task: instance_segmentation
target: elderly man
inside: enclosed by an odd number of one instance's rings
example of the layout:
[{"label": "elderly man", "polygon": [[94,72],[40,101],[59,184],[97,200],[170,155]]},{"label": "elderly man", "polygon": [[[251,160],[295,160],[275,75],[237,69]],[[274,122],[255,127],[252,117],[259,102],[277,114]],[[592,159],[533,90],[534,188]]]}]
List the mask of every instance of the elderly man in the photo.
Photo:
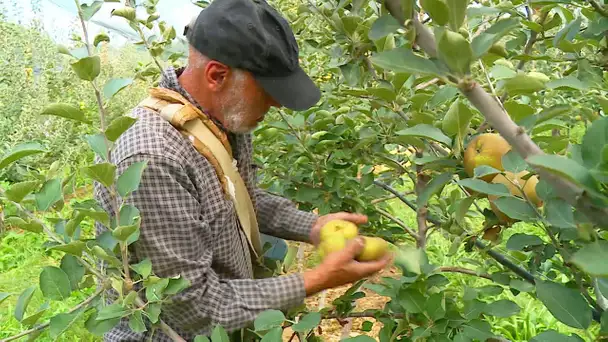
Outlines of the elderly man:
[{"label": "elderly man", "polygon": [[[360,240],[354,240],[343,250],[329,255],[316,268],[300,273],[257,279],[253,275],[255,267],[248,236],[244,233],[233,204],[224,194],[224,187],[213,164],[194,147],[192,141],[154,111],[140,105],[131,112],[138,120],[117,142],[112,156],[120,174],[133,163],[147,161],[139,188],[126,201],[140,210],[142,220],[139,240],[130,246],[131,264],[147,258],[151,260],[154,273],[162,277],[184,276],[192,285],[172,298],[172,303],[163,305],[161,318],[179,334],[190,341],[198,334],[206,335],[218,324],[232,332],[248,326],[260,312],[269,309],[287,309],[301,304],[305,298],[322,290],[347,284],[375,273],[388,264],[389,257],[373,262],[358,262],[354,259],[363,246]],[[254,207],[260,232],[280,238],[318,244],[320,227],[331,219],[344,219],[363,225],[367,216],[342,212],[321,216],[299,210],[288,200],[265,192],[257,187],[252,159],[252,132],[270,108],[282,106],[296,110],[310,108],[320,100],[320,92],[299,65],[297,42],[286,20],[263,0],[216,0],[192,22],[187,32],[190,49],[187,68],[165,70],[158,88],[174,91],[206,115],[217,129],[218,137],[225,137]],[[130,330],[128,320],[124,320],[104,336],[106,341],[150,341],[151,330],[139,334]],[[102,187],[96,187],[96,195],[106,210],[111,211],[108,192]],[[170,341],[162,331],[155,330],[152,341]],[[99,235],[104,228],[97,225]]]}]

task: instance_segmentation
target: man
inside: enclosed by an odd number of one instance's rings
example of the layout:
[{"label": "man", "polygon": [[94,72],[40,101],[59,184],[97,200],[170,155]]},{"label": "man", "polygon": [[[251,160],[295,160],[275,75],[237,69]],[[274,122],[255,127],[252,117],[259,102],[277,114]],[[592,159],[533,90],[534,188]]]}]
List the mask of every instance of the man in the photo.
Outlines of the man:
[{"label": "man", "polygon": [[[249,326],[260,312],[269,309],[286,309],[301,304],[305,298],[322,290],[347,284],[375,273],[388,264],[388,257],[376,262],[359,263],[353,259],[362,247],[360,240],[353,241],[342,251],[331,254],[317,267],[303,273],[260,279],[253,278],[252,256],[232,203],[226,199],[214,168],[175,128],[156,113],[138,106],[131,114],[139,120],[117,141],[112,157],[119,174],[135,162],[147,161],[139,188],[126,201],[140,210],[142,220],[139,240],[130,246],[131,264],[147,258],[151,260],[154,273],[161,277],[183,276],[192,286],[172,298],[172,304],[164,305],[162,319],[186,340],[200,334],[209,334],[218,323],[230,332]],[[255,208],[260,232],[281,238],[318,244],[320,226],[332,219],[345,219],[360,224],[366,223],[367,217],[359,214],[339,213],[321,216],[299,210],[288,200],[267,193],[256,187],[255,169],[252,165],[252,132],[270,108],[283,106],[297,110],[310,109],[320,98],[320,92],[298,64],[298,47],[287,21],[263,0],[217,0],[200,13],[187,32],[190,49],[187,67],[177,70],[170,68],[164,71],[159,87],[176,91],[212,119],[227,135],[239,172],[245,183]],[[151,331],[139,334],[130,331],[127,319],[105,335],[106,341],[149,341]],[[108,194],[104,187],[96,187],[96,194],[105,209],[112,212]],[[160,331],[155,331],[153,341],[170,341],[168,337]],[[98,234],[104,230],[98,225]]]}]

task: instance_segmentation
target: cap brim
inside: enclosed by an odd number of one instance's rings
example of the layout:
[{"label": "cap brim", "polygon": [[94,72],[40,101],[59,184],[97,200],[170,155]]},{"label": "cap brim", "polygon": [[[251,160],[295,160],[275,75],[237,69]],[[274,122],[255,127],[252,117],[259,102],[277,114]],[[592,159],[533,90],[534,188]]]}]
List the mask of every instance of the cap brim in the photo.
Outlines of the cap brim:
[{"label": "cap brim", "polygon": [[255,76],[255,78],[269,95],[282,106],[286,107],[293,110],[305,110],[315,105],[321,99],[321,93],[319,89],[305,72],[299,66],[292,74],[282,77],[271,77]]}]

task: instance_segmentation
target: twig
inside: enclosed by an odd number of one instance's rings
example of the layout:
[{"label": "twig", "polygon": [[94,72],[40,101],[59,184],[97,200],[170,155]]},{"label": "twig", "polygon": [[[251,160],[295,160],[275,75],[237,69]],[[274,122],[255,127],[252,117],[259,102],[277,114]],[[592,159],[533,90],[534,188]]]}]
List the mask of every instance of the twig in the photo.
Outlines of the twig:
[{"label": "twig", "polygon": [[[427,219],[428,209],[426,205],[417,208],[417,214],[418,234],[417,247],[425,250],[426,245],[427,235]],[[422,165],[416,165],[416,177],[417,179],[415,188],[417,196],[420,196],[424,191],[427,185],[429,180],[429,176],[424,174]],[[416,155],[417,159],[422,157],[422,151],[417,151]]]},{"label": "twig", "polygon": [[[106,150],[108,161],[111,160],[111,151],[109,145],[109,141],[105,135],[107,114],[106,114],[100,92],[96,84],[95,80],[91,80],[91,84],[94,90],[100,116],[100,124]],[[93,56],[91,44],[90,44],[87,30],[82,11],[79,0],[74,0],[78,10],[78,14],[82,28],[84,37],[84,41],[87,48],[88,55]],[[131,283],[132,281],[130,276],[130,272],[128,260],[128,255],[126,243],[121,242],[120,247],[123,263],[123,270],[127,282]],[[112,184],[111,188],[109,189],[111,194],[111,203],[117,222],[117,226],[119,225],[120,217],[118,205],[118,201],[116,197],[116,185]]]},{"label": "twig", "polygon": [[600,14],[605,17],[608,17],[608,11],[599,3],[595,0],[588,0],[588,1],[595,10]]},{"label": "twig", "polygon": [[369,58],[365,56],[363,58],[367,66],[370,73],[374,80],[378,80],[379,78]]},{"label": "twig", "polygon": [[485,273],[481,273],[481,274],[474,271],[473,270],[460,267],[444,266],[445,267],[440,267],[439,270],[441,272],[450,272],[466,274],[476,276],[490,280],[492,280],[491,276],[490,275]]},{"label": "twig", "polygon": [[[46,329],[50,324],[50,320],[49,322],[39,325],[34,328],[24,331],[17,335],[9,337],[0,341],[1,342],[7,342],[12,341],[36,332]],[[79,304],[67,312],[69,314],[73,313],[89,304],[95,299],[99,296],[105,291],[105,287],[100,287],[95,293]]]},{"label": "twig", "polygon": [[[486,250],[487,246],[477,238],[474,243],[476,247],[482,251],[484,251],[497,262],[510,270],[525,280],[532,284],[535,284],[535,278],[531,273],[509,260],[503,255],[493,250]],[[399,194],[396,190],[387,185],[374,180],[374,184],[394,194],[405,204],[414,211],[418,211],[416,205],[404,197]],[[439,226],[443,223],[438,219],[431,215],[427,215],[427,220],[432,223]]]},{"label": "twig", "polygon": [[405,233],[406,232],[413,237],[417,241],[419,241],[419,235],[413,230],[407,226],[407,225],[397,218],[393,216],[389,213],[381,209],[377,208],[374,208],[377,212],[391,220],[404,229]]}]

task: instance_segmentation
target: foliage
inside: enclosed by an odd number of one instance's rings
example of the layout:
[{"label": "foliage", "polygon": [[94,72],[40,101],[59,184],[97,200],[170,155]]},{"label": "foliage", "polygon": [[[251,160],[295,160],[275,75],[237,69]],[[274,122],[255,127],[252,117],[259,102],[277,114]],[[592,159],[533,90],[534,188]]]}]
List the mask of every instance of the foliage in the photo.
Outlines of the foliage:
[{"label": "foliage", "polygon": [[[608,333],[608,269],[605,263],[608,184],[605,53],[608,48],[604,34],[608,11],[596,1],[484,1],[480,3],[465,1],[310,1],[305,4],[286,0],[275,4],[289,19],[301,45],[302,64],[325,92],[318,106],[298,113],[282,109],[269,113],[265,124],[255,132],[261,183],[269,190],[296,200],[302,209],[326,213],[341,210],[364,212],[371,218],[365,234],[382,236],[392,243],[401,275],[374,283],[360,281],[321,312],[271,310],[260,313],[250,329],[264,341],[277,340],[289,325],[301,340],[318,340],[317,328],[321,320],[371,316],[382,323],[379,341],[483,341],[503,338],[533,340],[593,340]],[[136,189],[144,164],[136,164],[118,176],[112,163],[91,164],[94,153],[108,161],[113,142],[133,123],[121,116],[130,103],[119,96],[154,82],[164,66],[182,61],[173,49],[176,33],[156,14],[156,0],[136,4],[146,9],[143,18],[127,5],[111,13],[126,20],[142,39],[136,43],[151,54],[143,62],[125,67],[135,69],[132,79],[104,64],[106,36],[74,38],[74,47],[60,47],[61,58],[53,57],[55,47],[46,39],[45,72],[63,68],[43,79],[46,87],[29,87],[25,98],[32,107],[1,97],[17,114],[1,118],[4,124],[54,121],[8,133],[0,163],[4,170],[22,164],[21,176],[3,176],[10,182],[0,192],[5,211],[3,223],[46,238],[45,249],[62,256],[59,265],[43,265],[38,283],[18,294],[0,294],[0,301],[16,295],[15,317],[31,334],[48,327],[51,337],[58,337],[77,321],[97,336],[117,323],[117,317],[129,317],[133,330],[157,327],[179,341],[170,327],[162,324],[162,302],[171,298],[164,291],[175,293],[187,286],[183,279],[158,279],[148,262],[129,266],[127,246],[138,239],[139,219],[134,215],[118,223],[92,201],[76,201],[65,207],[64,198],[73,192],[72,179],[97,181],[124,198]],[[465,172],[465,155],[473,138],[487,132],[499,133],[511,146],[511,151],[500,158],[501,170],[485,165],[477,166],[472,175]],[[37,33],[2,23],[10,58],[20,62],[4,76],[12,87],[31,81],[20,72],[34,65],[19,40],[8,36]],[[509,317],[531,314],[520,302],[525,295],[569,329],[537,329],[505,323]],[[38,323],[46,310],[43,305],[35,312],[28,305],[38,291],[49,301],[65,301],[86,291],[90,296],[71,309],[56,314],[46,323]],[[537,176],[540,180],[531,193],[522,184],[490,184],[484,176],[525,171],[525,182]],[[361,286],[390,298],[385,307],[362,312],[354,304],[363,294]],[[58,147],[82,139],[92,151],[75,150],[74,156],[87,156],[72,168],[59,169],[70,153]],[[455,284],[446,276],[453,271],[495,283]],[[112,234],[91,239],[86,227],[96,221],[112,229]],[[145,288],[153,287],[162,297],[137,296],[131,292],[134,281],[143,281]],[[112,288],[123,294],[111,306],[99,300],[103,290]],[[95,3],[79,6],[82,25],[100,9]],[[474,268],[445,264],[437,255],[459,256]],[[226,332],[218,325],[209,337],[198,336],[199,341],[227,340]],[[46,127],[57,127],[63,140],[42,139]],[[411,221],[395,217],[395,206],[412,211]],[[447,252],[434,244],[439,238],[451,242]],[[36,101],[31,100],[45,89],[58,89]],[[109,267],[101,271],[94,266],[102,259]],[[131,211],[116,198],[116,207]]]}]

